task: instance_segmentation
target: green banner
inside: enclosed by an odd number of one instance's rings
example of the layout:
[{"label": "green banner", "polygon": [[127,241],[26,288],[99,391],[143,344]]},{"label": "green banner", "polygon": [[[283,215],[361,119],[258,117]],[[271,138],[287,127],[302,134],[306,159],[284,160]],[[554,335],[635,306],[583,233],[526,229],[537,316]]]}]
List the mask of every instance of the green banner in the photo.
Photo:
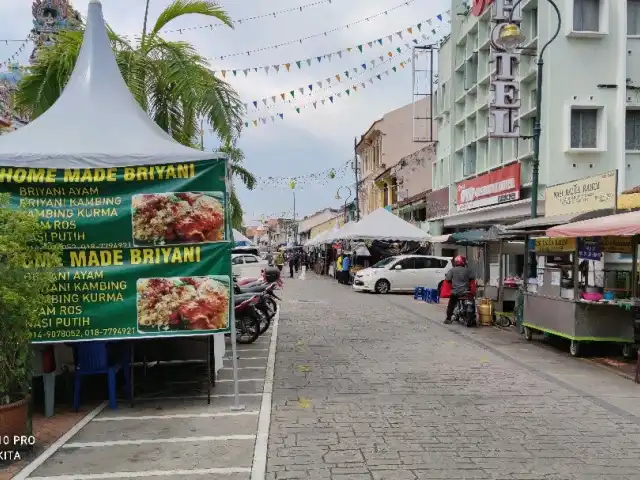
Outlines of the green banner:
[{"label": "green banner", "polygon": [[81,340],[163,336],[201,335],[229,331],[232,234],[228,220],[226,188],[226,163],[223,159],[189,163],[111,168],[71,169],[40,169],[0,167],[0,192],[9,193],[13,207],[24,209],[37,216],[46,229],[46,239],[65,246],[62,265],[51,265],[51,259],[43,256],[34,262],[34,267],[55,267],[58,279],[50,294],[50,302],[37,324],[32,326],[32,341],[39,343],[64,342]]}]

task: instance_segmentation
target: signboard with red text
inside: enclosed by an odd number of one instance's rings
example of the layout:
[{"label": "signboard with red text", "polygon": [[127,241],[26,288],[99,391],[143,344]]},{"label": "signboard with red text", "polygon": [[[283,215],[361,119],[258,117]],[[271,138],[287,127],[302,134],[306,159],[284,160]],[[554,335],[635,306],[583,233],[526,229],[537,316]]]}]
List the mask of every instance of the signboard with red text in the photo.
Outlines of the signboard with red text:
[{"label": "signboard with red text", "polygon": [[462,212],[478,208],[519,200],[521,184],[520,179],[520,163],[514,163],[471,179],[465,180],[456,184],[457,191],[456,194],[457,212]]}]

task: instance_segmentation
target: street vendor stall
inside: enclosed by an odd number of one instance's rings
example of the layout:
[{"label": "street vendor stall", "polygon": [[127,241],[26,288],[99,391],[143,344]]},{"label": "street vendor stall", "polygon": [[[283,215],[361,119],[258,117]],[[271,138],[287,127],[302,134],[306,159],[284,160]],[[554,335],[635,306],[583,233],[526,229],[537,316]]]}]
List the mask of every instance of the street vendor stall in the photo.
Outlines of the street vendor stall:
[{"label": "street vendor stall", "polygon": [[[639,326],[640,302],[638,294],[637,250],[640,231],[640,212],[631,212],[556,226],[547,230],[545,237],[535,239],[535,249],[538,261],[537,293],[527,292],[524,299],[524,317],[525,337],[530,341],[534,332],[542,332],[571,340],[570,353],[575,356],[580,355],[582,342],[609,342],[622,344],[624,356],[631,356],[640,338]],[[606,269],[607,263],[621,254],[630,256],[631,262],[627,271],[614,271]],[[604,264],[604,269],[593,268],[599,264]]]},{"label": "street vendor stall", "polygon": [[[46,240],[64,245],[58,282],[50,295],[52,305],[31,328],[31,339],[36,351],[53,347],[57,358],[67,357],[71,371],[86,373],[91,368],[79,364],[84,357],[107,358],[103,351],[117,343],[127,346],[132,356],[123,360],[125,371],[151,343],[170,342],[178,360],[194,360],[194,350],[207,369],[207,391],[211,394],[212,371],[222,368],[225,347],[224,334],[234,329],[232,318],[231,261],[232,235],[228,215],[227,166],[226,157],[183,146],[160,128],[141,108],[126,86],[114,56],[99,1],[90,1],[83,43],[73,72],[59,99],[44,113],[23,128],[0,137],[0,166],[4,176],[0,190],[11,195],[12,206],[28,206],[50,230]],[[185,307],[196,301],[210,309],[199,316]],[[190,230],[179,227],[186,224],[198,226]],[[234,353],[234,380],[238,378]],[[64,355],[72,350],[80,355]],[[56,365],[62,371],[62,362]]]}]

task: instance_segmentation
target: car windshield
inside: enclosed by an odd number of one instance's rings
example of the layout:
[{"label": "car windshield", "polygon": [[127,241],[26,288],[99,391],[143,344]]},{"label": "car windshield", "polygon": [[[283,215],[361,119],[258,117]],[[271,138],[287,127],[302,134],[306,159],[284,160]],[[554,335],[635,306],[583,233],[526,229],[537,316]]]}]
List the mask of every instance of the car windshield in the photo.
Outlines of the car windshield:
[{"label": "car windshield", "polygon": [[396,260],[396,257],[389,257],[378,262],[371,267],[372,268],[383,268],[389,264],[393,261]]}]

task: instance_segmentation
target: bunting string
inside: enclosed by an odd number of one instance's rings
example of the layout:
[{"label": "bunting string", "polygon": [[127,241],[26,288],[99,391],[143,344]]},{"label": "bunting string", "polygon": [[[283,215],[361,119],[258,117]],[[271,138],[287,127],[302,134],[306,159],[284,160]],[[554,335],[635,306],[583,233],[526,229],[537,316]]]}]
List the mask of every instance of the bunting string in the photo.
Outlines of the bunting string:
[{"label": "bunting string", "polygon": [[297,39],[244,51],[232,53],[220,56],[212,57],[215,60],[223,60],[227,58],[241,56],[249,56],[255,53],[275,49],[294,44],[300,44],[306,41],[319,37],[326,36],[331,33],[334,33],[371,20],[387,15],[393,11],[407,6],[415,2],[417,0],[407,0],[402,3],[386,10],[341,26],[321,32],[316,33]]},{"label": "bunting string", "polygon": [[[396,73],[410,63],[411,59],[409,57],[391,68],[370,77],[364,81],[352,85],[351,87],[339,92],[332,93],[332,94],[320,99],[311,101],[296,107],[295,108],[296,113],[300,114],[302,109],[311,107],[316,111],[319,104],[323,106],[327,104],[333,104],[335,100],[343,98],[343,94],[347,98],[360,89],[366,89],[367,83],[372,84],[376,81],[381,81],[383,76],[388,76],[392,73]],[[245,121],[244,126],[248,128],[252,126],[256,127],[267,124],[270,119],[272,124],[277,120],[284,120],[284,113],[278,113],[273,115],[260,117],[250,120]]]},{"label": "bunting string", "polygon": [[[31,39],[30,37],[26,39],[20,40],[21,44],[17,50],[7,59],[1,62],[0,63],[0,68],[7,67],[14,63],[19,59],[20,55],[27,47]],[[12,40],[2,40],[8,44]]]},{"label": "bunting string", "polygon": [[[233,25],[241,25],[248,22],[268,18],[276,18],[284,14],[296,12],[301,12],[314,7],[326,4],[331,4],[333,0],[320,0],[300,6],[293,7],[258,15],[233,20]],[[185,27],[178,29],[172,29],[162,30],[161,33],[179,33],[181,34],[185,32],[207,29],[212,30],[223,26],[223,24],[219,22],[213,23],[189,27]]]},{"label": "bunting string", "polygon": [[344,178],[348,173],[352,172],[351,165],[352,160],[349,160],[337,166],[318,171],[296,176],[279,176],[259,177],[257,183],[257,188],[263,190],[269,188],[279,188],[291,190],[292,181],[294,186],[295,190],[299,190],[306,186],[315,185],[327,185],[330,181]]},{"label": "bunting string", "polygon": [[[385,38],[387,44],[392,43],[398,39],[404,40],[405,35],[414,36],[419,36],[423,40],[427,40],[428,35],[435,35],[441,27],[450,25],[449,11],[434,17],[411,25],[403,29],[363,43],[350,47],[308,58],[295,60],[288,62],[279,64],[263,65],[238,69],[221,69],[213,72],[214,74],[219,75],[223,78],[230,76],[237,76],[242,73],[246,77],[251,73],[263,72],[268,75],[271,72],[278,73],[282,71],[289,72],[298,70],[322,63],[322,61],[330,61],[334,58],[342,59],[344,55],[351,53],[364,53],[367,46],[369,49],[385,45]],[[417,45],[419,40],[415,38],[411,41]]]},{"label": "bunting string", "polygon": [[[409,43],[405,43],[404,48],[398,47],[394,50],[361,64],[357,67],[353,67],[343,72],[324,79],[309,83],[306,87],[302,86],[292,90],[256,100],[244,104],[246,111],[253,105],[253,111],[270,110],[283,102],[289,104],[293,103],[296,99],[296,95],[306,97],[318,94],[331,89],[338,83],[352,81],[362,76],[372,70],[395,59],[397,55],[408,52],[413,46]],[[437,33],[442,27],[432,30]]]}]

